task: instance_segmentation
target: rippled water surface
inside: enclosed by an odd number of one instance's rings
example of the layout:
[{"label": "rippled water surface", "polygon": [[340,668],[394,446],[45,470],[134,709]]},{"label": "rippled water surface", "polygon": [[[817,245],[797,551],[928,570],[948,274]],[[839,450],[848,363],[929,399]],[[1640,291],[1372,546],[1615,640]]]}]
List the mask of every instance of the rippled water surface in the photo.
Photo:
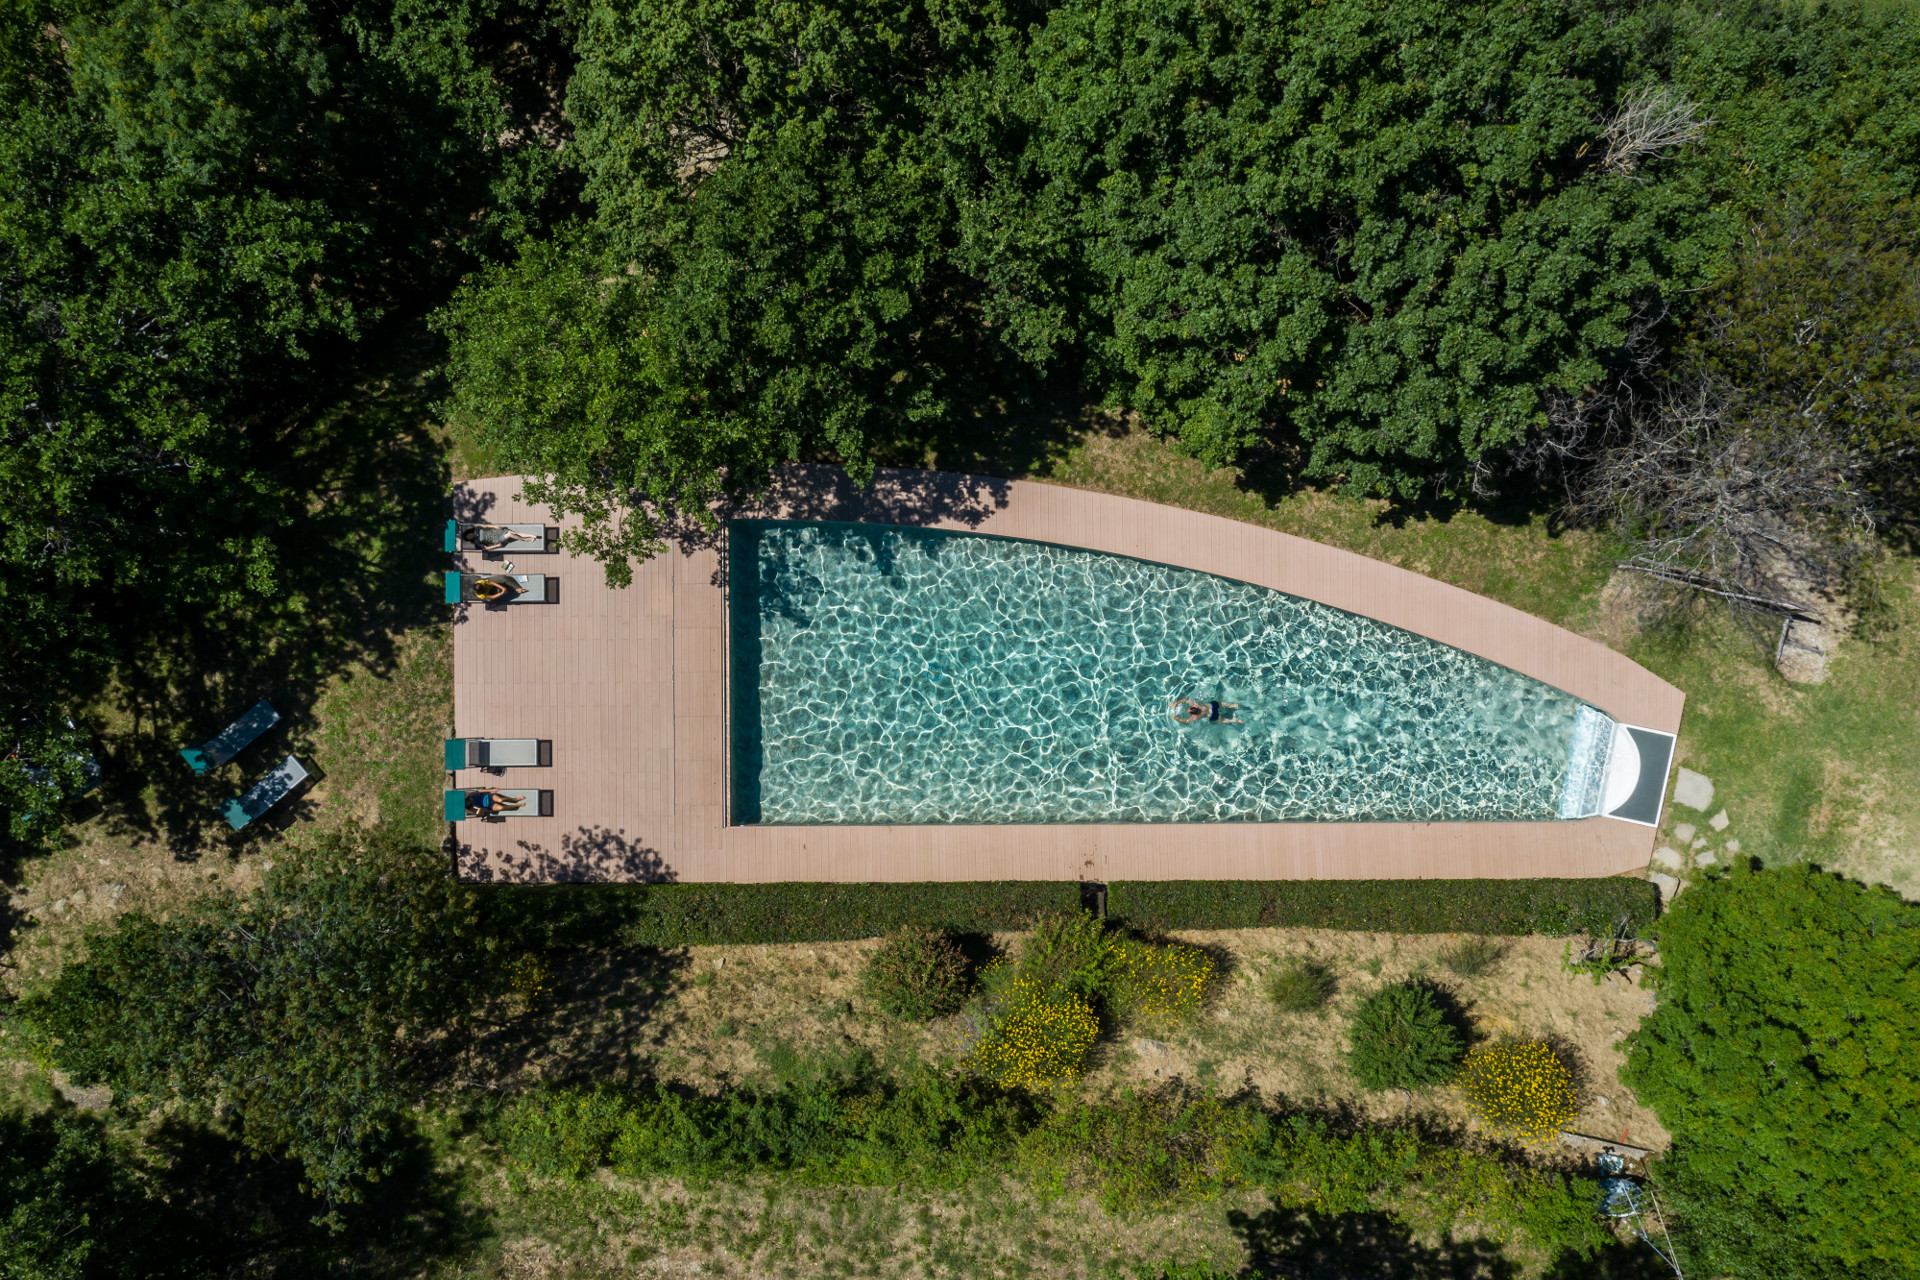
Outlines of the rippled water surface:
[{"label": "rippled water surface", "polygon": [[[1425,638],[1276,591],[1174,567],[1053,545],[884,525],[739,521],[730,530],[734,822],[835,824],[1552,819],[1559,815],[1579,701],[1540,682]],[[1237,704],[1238,723],[1176,724],[1168,706],[1180,697]]]}]

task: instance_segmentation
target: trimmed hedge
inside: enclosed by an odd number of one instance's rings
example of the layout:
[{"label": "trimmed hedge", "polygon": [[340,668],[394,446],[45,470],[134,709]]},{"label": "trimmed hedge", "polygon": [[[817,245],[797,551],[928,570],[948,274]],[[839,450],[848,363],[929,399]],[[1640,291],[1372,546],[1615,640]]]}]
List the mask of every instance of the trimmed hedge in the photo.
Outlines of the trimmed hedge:
[{"label": "trimmed hedge", "polygon": [[1355,931],[1500,935],[1609,933],[1623,916],[1641,929],[1659,916],[1658,892],[1649,881],[1608,877],[1604,879],[1459,880],[1192,881],[1114,882],[1108,890],[1108,912],[1144,929],[1221,929],[1263,927],[1309,927]]},{"label": "trimmed hedge", "polygon": [[[1038,914],[1080,907],[1082,886],[1069,882],[1018,881],[886,884],[480,885],[484,912],[494,927],[533,947],[670,946],[847,940],[877,936],[909,924],[972,933],[1022,929]],[[1245,881],[1112,882],[1108,887],[1108,914],[1147,931],[1287,926],[1404,933],[1549,934],[1610,931],[1623,916],[1642,928],[1658,916],[1658,894],[1649,882],[1617,878],[1596,880]]]}]

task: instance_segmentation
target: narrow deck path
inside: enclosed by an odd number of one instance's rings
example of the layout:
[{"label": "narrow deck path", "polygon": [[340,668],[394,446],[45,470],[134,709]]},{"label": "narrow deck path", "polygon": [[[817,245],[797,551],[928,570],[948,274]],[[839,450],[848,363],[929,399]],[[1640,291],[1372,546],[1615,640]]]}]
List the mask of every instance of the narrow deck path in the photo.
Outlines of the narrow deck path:
[{"label": "narrow deck path", "polygon": [[[463,770],[455,785],[537,785],[555,792],[554,816],[457,823],[459,874],[473,881],[822,881],[1578,877],[1614,875],[1648,865],[1655,831],[1610,819],[1539,823],[1326,823],[866,827],[743,827],[726,825],[727,665],[724,541],[693,536],[636,570],[631,588],[609,589],[597,563],[569,555],[465,555],[463,569],[483,573],[503,559],[560,578],[558,604],[463,608],[455,629],[455,732],[461,736],[551,738],[554,767],[495,776]],[[884,471],[862,492],[834,467],[790,468],[760,515],[914,525],[1025,538],[1154,560],[1284,591],[1429,636],[1551,684],[1628,723],[1676,734],[1685,697],[1679,690],[1607,647],[1497,602],[1369,558],[1247,524],[1155,504],[1047,484],[928,472]],[[454,513],[462,519],[556,523],[547,511],[520,502],[518,476],[457,485]]]}]

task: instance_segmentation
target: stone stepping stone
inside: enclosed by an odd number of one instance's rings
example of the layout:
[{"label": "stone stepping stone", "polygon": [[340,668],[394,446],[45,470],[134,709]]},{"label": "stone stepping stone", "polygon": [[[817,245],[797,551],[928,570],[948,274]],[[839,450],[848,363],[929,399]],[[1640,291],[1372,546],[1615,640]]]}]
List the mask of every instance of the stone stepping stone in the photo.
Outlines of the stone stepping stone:
[{"label": "stone stepping stone", "polygon": [[1678,770],[1678,775],[1673,794],[1674,802],[1703,812],[1711,805],[1714,792],[1712,781],[1704,775],[1683,767]]},{"label": "stone stepping stone", "polygon": [[1676,850],[1664,846],[1655,850],[1652,856],[1652,861],[1657,864],[1677,871],[1681,869],[1683,865],[1682,857]]},{"label": "stone stepping stone", "polygon": [[1663,906],[1671,901],[1680,892],[1682,887],[1680,883],[1675,877],[1661,873],[1655,873],[1649,876],[1649,880],[1655,885],[1659,892]]},{"label": "stone stepping stone", "polygon": [[1730,820],[1725,808],[1723,808],[1710,819],[1707,825],[1717,832],[1723,832],[1730,824]]},{"label": "stone stepping stone", "polygon": [[1709,851],[1697,855],[1694,859],[1696,866],[1703,867],[1711,866],[1716,864],[1718,859],[1714,853]]},{"label": "stone stepping stone", "polygon": [[1696,828],[1692,823],[1681,823],[1674,828],[1673,837],[1677,844],[1684,845],[1689,843],[1695,838]]}]

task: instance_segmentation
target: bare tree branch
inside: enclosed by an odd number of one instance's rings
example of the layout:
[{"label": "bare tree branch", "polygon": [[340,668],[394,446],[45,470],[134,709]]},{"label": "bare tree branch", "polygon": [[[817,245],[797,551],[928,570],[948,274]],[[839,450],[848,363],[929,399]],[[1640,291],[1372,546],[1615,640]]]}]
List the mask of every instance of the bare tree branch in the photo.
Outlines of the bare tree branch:
[{"label": "bare tree branch", "polygon": [[1630,90],[1603,128],[1608,147],[1601,166],[1614,173],[1631,174],[1643,162],[1701,138],[1715,120],[1699,117],[1697,107],[1670,85],[1652,85]]}]

